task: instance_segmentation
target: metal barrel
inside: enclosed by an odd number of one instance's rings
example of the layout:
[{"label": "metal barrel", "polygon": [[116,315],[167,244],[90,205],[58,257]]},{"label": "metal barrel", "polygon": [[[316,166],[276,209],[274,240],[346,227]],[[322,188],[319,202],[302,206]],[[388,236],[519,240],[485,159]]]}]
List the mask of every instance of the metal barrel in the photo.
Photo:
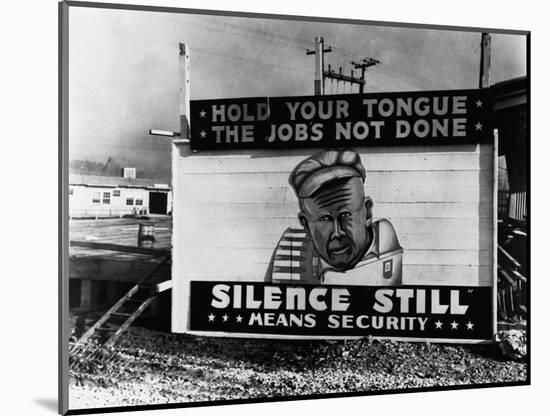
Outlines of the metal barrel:
[{"label": "metal barrel", "polygon": [[138,237],[138,247],[151,248],[154,246],[155,238],[155,229],[154,224],[147,224],[142,223],[139,224]]}]

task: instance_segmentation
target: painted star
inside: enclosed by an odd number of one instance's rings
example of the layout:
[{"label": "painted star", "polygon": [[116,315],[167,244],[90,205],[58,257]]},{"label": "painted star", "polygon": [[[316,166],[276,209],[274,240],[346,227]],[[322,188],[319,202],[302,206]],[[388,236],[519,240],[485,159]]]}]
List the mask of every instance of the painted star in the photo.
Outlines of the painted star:
[{"label": "painted star", "polygon": [[200,110],[200,114],[199,112],[201,118],[205,118],[206,114],[206,113],[203,109],[201,112]]},{"label": "painted star", "polygon": [[474,324],[469,321],[467,324],[467,329],[469,330],[473,330]]},{"label": "painted star", "polygon": [[236,318],[236,320],[238,323],[242,322],[242,318],[243,319],[239,314]]},{"label": "painted star", "polygon": [[475,128],[477,132],[478,131],[482,130],[482,125],[483,127],[482,123],[478,122],[475,124]]},{"label": "painted star", "polygon": [[203,138],[207,137],[206,136],[206,133],[203,129],[200,133],[200,137]]},{"label": "painted star", "polygon": [[455,321],[454,320],[451,324],[452,329],[457,329],[458,325],[459,324]]},{"label": "painted star", "polygon": [[226,313],[225,316],[224,314],[222,318],[224,323],[225,322],[228,320],[228,316]]},{"label": "painted star", "polygon": [[441,329],[442,327],[442,323],[439,319],[436,323],[435,321],[436,329]]},{"label": "painted star", "polygon": [[211,313],[212,314],[208,315],[208,318],[209,322],[213,322],[215,317],[216,316]]},{"label": "painted star", "polygon": [[483,102],[482,101],[478,99],[475,103],[477,108],[483,107],[482,106]]}]

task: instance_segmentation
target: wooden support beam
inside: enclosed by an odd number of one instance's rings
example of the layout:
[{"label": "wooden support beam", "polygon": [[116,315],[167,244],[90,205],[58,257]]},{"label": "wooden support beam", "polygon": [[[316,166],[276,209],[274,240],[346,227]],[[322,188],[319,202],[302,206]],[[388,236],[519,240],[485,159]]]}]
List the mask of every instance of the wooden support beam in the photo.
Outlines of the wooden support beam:
[{"label": "wooden support beam", "polygon": [[[180,101],[179,106],[181,127],[180,128],[180,132],[181,140],[190,139],[190,125],[189,121],[190,113],[190,76],[189,53],[189,47],[183,43],[179,43],[179,79]],[[173,140],[178,142],[178,139]]]},{"label": "wooden support beam", "polygon": [[163,282],[157,284],[154,288],[155,293],[161,293],[167,290],[171,290],[172,288],[172,280],[167,280]]},{"label": "wooden support beam", "polygon": [[490,85],[491,59],[491,38],[489,33],[482,33],[481,47],[480,68],[479,84],[479,88],[488,88]]},{"label": "wooden support beam", "polygon": [[333,71],[324,71],[324,75],[326,78],[330,78],[338,80],[344,81],[361,85],[365,84],[365,80],[351,76],[346,75],[342,73],[338,73]]},{"label": "wooden support beam", "polygon": [[150,248],[139,247],[135,246],[128,246],[116,244],[95,242],[89,241],[70,241],[70,247],[79,247],[111,251],[115,251],[129,253],[137,254],[148,255],[156,257],[169,257],[171,254],[171,250],[167,250]]}]

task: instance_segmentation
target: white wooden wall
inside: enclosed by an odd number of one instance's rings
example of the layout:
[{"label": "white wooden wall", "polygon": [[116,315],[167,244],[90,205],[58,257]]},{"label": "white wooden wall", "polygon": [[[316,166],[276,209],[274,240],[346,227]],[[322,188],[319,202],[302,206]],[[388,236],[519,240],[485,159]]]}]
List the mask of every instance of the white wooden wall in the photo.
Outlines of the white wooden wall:
[{"label": "white wooden wall", "polygon": [[[192,154],[187,146],[178,145],[173,154],[173,182],[174,212],[173,245],[174,260],[173,279],[173,331],[185,331],[188,283],[192,280],[222,280],[263,281],[270,258],[283,231],[290,225],[300,226],[297,220],[298,201],[288,182],[289,173],[298,163],[317,150],[203,152]],[[462,146],[357,148],[367,171],[366,193],[374,199],[374,219],[387,218],[393,223],[403,249],[403,284],[492,286],[493,282],[493,189],[494,155],[492,145],[460,145]]]},{"label": "white wooden wall", "polygon": [[[149,190],[142,188],[107,187],[74,185],[69,185],[73,190],[73,194],[69,196],[69,213],[71,217],[86,216],[119,216],[132,213],[134,209],[149,209]],[[103,192],[110,192],[110,204],[103,204]],[[100,202],[96,204],[92,202],[94,194],[99,192],[100,196]],[[133,198],[134,205],[126,205],[126,198]],[[120,191],[120,196],[114,197],[112,192],[116,189]],[[142,205],[135,205],[135,199],[142,199]]]}]

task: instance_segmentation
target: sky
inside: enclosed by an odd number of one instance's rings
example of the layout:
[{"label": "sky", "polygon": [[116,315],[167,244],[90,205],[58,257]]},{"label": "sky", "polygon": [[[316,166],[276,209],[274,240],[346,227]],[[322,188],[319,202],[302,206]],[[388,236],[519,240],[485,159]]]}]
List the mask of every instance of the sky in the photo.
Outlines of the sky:
[{"label": "sky", "polygon": [[[179,131],[178,43],[183,42],[190,47],[190,94],[192,100],[243,97],[313,95],[314,57],[305,53],[309,49],[313,49],[315,36],[322,36],[332,52],[325,54],[325,64],[349,74],[352,67],[351,62],[367,56],[376,59],[381,63],[367,70],[365,92],[382,92],[478,88],[481,34],[476,32],[448,31],[334,23],[215,16],[71,7],[69,11],[69,159],[104,163],[110,158],[121,165],[137,167],[138,176],[170,181],[170,138],[148,135],[150,128]],[[526,75],[526,37],[519,35],[491,34],[491,84]],[[326,94],[358,92],[348,86],[326,80],[325,87]]]}]

